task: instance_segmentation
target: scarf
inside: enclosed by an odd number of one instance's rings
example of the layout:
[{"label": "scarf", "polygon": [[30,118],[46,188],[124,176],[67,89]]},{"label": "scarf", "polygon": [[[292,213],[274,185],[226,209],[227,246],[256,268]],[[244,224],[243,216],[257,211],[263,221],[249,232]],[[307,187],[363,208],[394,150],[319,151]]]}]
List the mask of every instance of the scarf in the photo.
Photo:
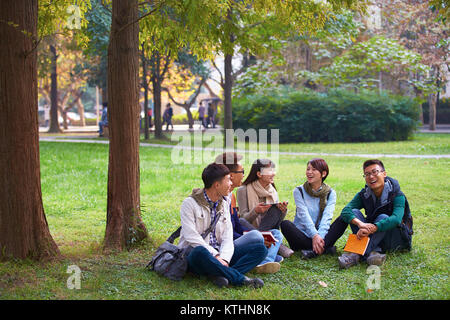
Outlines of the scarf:
[{"label": "scarf", "polygon": [[[249,211],[253,210],[260,202],[260,198],[265,198],[266,203],[278,203],[278,195],[276,190],[271,183],[264,188],[260,185],[259,180],[257,180],[247,185],[246,190],[247,188],[247,197],[248,207]],[[262,215],[258,215],[253,225],[258,226],[262,218]]]},{"label": "scarf", "polygon": [[324,183],[322,183],[322,184],[318,191],[314,191],[308,182],[305,182],[303,185],[304,190],[312,197],[320,198],[319,207],[319,217],[320,219],[322,215],[325,208],[327,204],[327,198],[330,191],[331,191],[331,187]]}]

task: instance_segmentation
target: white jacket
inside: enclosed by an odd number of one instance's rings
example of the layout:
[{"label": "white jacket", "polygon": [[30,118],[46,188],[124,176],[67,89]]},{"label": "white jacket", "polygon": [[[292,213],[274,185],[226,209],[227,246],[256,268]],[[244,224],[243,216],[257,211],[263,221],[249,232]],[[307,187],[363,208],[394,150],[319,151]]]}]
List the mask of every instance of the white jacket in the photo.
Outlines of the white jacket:
[{"label": "white jacket", "polygon": [[211,223],[211,218],[210,209],[208,203],[204,197],[203,193],[203,189],[194,189],[191,195],[183,201],[180,211],[181,225],[182,226],[179,243],[179,247],[182,248],[190,246],[195,247],[200,245],[206,248],[213,256],[220,255],[220,257],[228,262],[230,262],[234,252],[233,231],[229,209],[229,205],[225,198],[220,202],[217,208],[217,212],[220,216],[215,227],[215,233],[217,241],[220,247],[218,251],[209,245],[211,234],[207,235],[205,239],[202,238],[201,234],[208,229]]}]

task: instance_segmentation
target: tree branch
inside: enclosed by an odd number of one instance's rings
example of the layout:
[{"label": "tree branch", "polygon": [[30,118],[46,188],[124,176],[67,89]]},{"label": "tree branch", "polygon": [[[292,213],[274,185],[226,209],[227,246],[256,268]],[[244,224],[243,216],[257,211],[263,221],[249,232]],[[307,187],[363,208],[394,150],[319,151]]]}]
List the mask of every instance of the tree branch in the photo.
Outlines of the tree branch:
[{"label": "tree branch", "polygon": [[212,63],[213,67],[217,70],[220,76],[220,84],[223,88],[224,84],[224,81],[222,73],[213,60]]}]

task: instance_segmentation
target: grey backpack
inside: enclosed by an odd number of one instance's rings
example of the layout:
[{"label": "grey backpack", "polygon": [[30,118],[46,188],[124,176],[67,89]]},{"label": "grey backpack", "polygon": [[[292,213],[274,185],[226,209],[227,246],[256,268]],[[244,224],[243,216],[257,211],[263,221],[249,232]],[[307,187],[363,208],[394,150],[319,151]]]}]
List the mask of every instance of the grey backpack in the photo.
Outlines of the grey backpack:
[{"label": "grey backpack", "polygon": [[[166,277],[172,280],[179,281],[183,278],[187,271],[188,267],[188,263],[187,258],[193,247],[191,246],[181,249],[173,244],[174,240],[180,236],[181,230],[181,225],[176,231],[169,236],[169,237],[156,251],[150,262],[147,264],[146,268],[154,271],[161,275]],[[204,239],[214,228],[220,216],[219,213],[209,227],[202,235]]]}]

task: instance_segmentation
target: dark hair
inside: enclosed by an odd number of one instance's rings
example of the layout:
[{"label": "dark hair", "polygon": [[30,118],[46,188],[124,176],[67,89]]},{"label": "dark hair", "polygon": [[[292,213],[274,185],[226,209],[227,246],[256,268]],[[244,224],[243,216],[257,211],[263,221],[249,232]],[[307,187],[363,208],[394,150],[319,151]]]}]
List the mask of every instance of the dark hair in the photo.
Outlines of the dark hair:
[{"label": "dark hair", "polygon": [[235,152],[226,152],[216,157],[215,162],[215,163],[219,164],[223,164],[231,171],[235,171],[238,167],[238,163],[243,157]]},{"label": "dark hair", "polygon": [[[243,185],[247,185],[257,180],[258,180],[257,172],[261,172],[262,167],[263,168],[275,168],[275,165],[271,160],[267,159],[257,159],[252,165],[250,172],[247,177],[243,183]],[[274,184],[272,184],[274,187],[276,189]]]},{"label": "dark hair", "polygon": [[327,172],[326,173],[325,177],[322,177],[322,183],[326,179],[329,173],[329,168],[325,160],[320,158],[315,158],[309,161],[308,161],[307,165],[310,164],[311,164],[312,167],[317,170],[322,174],[323,171]]},{"label": "dark hair", "polygon": [[382,171],[385,171],[384,165],[383,165],[382,161],[381,161],[377,159],[369,159],[371,160],[366,160],[363,165],[363,171],[368,167],[375,164],[379,165],[382,169]]},{"label": "dark hair", "polygon": [[103,107],[107,107],[108,103],[107,102],[103,102],[102,105]]},{"label": "dark hair", "polygon": [[211,187],[216,181],[220,181],[224,177],[230,173],[230,170],[224,165],[223,164],[211,163],[203,170],[202,175],[202,179],[204,183],[204,187],[207,189]]}]

